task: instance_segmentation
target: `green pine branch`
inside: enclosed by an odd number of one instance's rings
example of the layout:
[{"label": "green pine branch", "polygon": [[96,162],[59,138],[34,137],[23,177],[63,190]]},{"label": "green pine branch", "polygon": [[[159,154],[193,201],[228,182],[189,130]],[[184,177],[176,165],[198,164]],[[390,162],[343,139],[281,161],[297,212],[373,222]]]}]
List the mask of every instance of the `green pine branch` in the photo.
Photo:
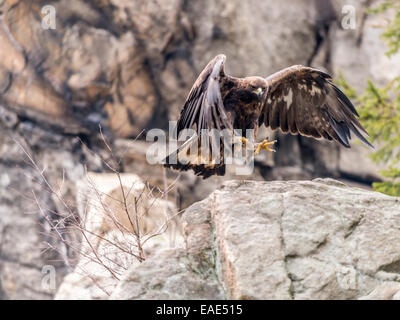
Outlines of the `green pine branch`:
[{"label": "green pine branch", "polygon": [[[349,98],[354,99],[360,107],[359,112],[362,123],[370,135],[370,139],[374,144],[377,149],[372,155],[372,160],[376,162],[385,164],[389,169],[380,172],[385,179],[385,182],[377,182],[373,183],[374,190],[393,196],[400,196],[400,76],[389,82],[385,87],[381,88],[377,87],[371,80],[367,80],[367,86],[364,92],[360,95],[348,84],[342,74],[340,74],[337,83]],[[389,23],[382,35],[382,37],[388,45],[387,55],[390,56],[396,53],[400,50],[400,0],[392,0],[390,1],[385,1],[377,8],[368,10],[369,13],[375,14],[384,12],[390,9],[395,9],[395,16]]]}]

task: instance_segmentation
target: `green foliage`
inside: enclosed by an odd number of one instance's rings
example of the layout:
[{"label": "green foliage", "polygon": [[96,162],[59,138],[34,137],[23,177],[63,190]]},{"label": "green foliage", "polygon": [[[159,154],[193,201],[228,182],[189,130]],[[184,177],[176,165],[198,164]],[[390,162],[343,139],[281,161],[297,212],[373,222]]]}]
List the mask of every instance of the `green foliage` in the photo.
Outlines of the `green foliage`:
[{"label": "green foliage", "polygon": [[370,135],[372,140],[377,142],[377,150],[373,155],[373,160],[377,162],[382,162],[387,163],[390,167],[400,163],[400,154],[399,150],[400,144],[400,86],[400,78],[396,79],[383,88],[378,88],[368,79],[368,85],[364,93],[358,99],[361,106],[360,115],[366,128]]},{"label": "green foliage", "polygon": [[[337,83],[350,98],[357,100],[360,107],[359,111],[362,122],[370,135],[370,139],[374,144],[377,151],[373,153],[372,158],[376,163],[383,163],[387,165],[388,169],[381,172],[386,181],[382,182],[377,182],[373,184],[374,190],[394,196],[400,196],[400,76],[394,79],[382,88],[375,86],[372,81],[368,80],[366,89],[363,94],[357,95],[354,89],[349,86],[341,74]],[[387,42],[389,49],[386,55],[391,56],[400,50],[400,0],[392,0],[390,1],[384,1],[378,8],[368,11],[371,13],[380,13],[384,12],[390,8],[395,9],[395,17],[389,24],[381,37]]]},{"label": "green foliage", "polygon": [[396,13],[394,18],[387,27],[385,31],[382,35],[388,45],[389,49],[387,53],[390,56],[394,54],[399,51],[400,47],[400,0],[385,0],[376,8],[368,10],[369,13],[382,13],[390,9],[394,9]]},{"label": "green foliage", "polygon": [[373,185],[373,189],[376,191],[392,196],[400,196],[400,183],[397,183],[389,181],[384,181],[386,182],[374,182]]}]

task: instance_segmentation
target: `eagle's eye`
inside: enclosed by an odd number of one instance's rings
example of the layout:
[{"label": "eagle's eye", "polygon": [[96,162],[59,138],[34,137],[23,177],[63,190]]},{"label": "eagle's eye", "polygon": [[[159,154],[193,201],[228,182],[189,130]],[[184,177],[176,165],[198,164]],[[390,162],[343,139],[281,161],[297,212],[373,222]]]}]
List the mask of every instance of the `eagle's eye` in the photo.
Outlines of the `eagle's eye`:
[{"label": "eagle's eye", "polygon": [[263,92],[262,88],[258,87],[260,88],[256,88],[258,89],[252,91],[252,93],[256,94],[258,97],[261,97]]}]

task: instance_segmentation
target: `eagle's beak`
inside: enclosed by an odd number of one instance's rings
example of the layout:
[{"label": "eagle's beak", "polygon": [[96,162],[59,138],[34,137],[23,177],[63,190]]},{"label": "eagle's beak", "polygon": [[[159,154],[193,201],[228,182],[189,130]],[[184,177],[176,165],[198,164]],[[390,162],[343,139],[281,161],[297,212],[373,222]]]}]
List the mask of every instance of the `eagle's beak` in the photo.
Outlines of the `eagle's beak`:
[{"label": "eagle's beak", "polygon": [[258,90],[251,91],[256,94],[257,94],[258,97],[262,97],[261,96],[263,92],[261,88],[256,89]]}]

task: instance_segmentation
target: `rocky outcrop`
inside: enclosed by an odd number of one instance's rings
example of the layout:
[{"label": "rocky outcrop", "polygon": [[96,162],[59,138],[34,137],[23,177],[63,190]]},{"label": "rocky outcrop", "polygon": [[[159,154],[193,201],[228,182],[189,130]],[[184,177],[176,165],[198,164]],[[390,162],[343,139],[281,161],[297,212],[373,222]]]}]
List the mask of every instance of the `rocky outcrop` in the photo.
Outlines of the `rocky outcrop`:
[{"label": "rocky outcrop", "polygon": [[380,285],[369,294],[366,296],[360,298],[360,300],[400,300],[400,284],[397,282],[389,282],[381,285]]},{"label": "rocky outcrop", "polygon": [[183,216],[186,248],[182,249],[163,250],[139,266],[132,266],[110,297],[116,299],[186,299],[196,298],[261,299],[364,299],[372,298],[397,299],[399,295],[400,271],[400,199],[348,186],[332,179],[317,179],[313,181],[264,182],[246,181],[230,181],[203,201],[195,204],[186,210]]},{"label": "rocky outcrop", "polygon": [[[49,266],[56,270],[56,284],[58,285],[68,270],[62,253],[68,254],[68,250],[49,230],[45,216],[54,221],[63,220],[57,213],[61,214],[66,210],[58,202],[54,194],[48,192],[40,175],[41,170],[50,183],[56,188],[61,187],[60,191],[73,210],[76,196],[75,187],[75,181],[80,179],[84,174],[84,161],[92,170],[100,170],[101,166],[95,156],[80,149],[78,139],[71,139],[42,129],[28,123],[23,123],[15,130],[0,126],[0,284],[1,295],[5,298],[12,299],[49,299],[53,297],[56,287],[50,288],[42,285],[42,279],[46,274],[45,270]],[[23,151],[22,147],[31,154],[40,168],[39,172],[33,168]],[[40,212],[33,195],[33,191],[44,211]],[[60,228],[65,225],[60,221]]]},{"label": "rocky outcrop", "polygon": [[110,299],[118,300],[157,299],[207,299],[212,300],[225,298],[224,292],[215,275],[214,265],[207,265],[207,261],[199,268],[196,264],[187,257],[187,253],[182,249],[167,249],[158,252],[150,259],[135,268],[131,268],[121,280],[114,292],[111,294]]},{"label": "rocky outcrop", "polygon": [[71,226],[80,231],[81,235],[81,241],[70,245],[76,250],[77,262],[73,271],[66,276],[56,294],[55,299],[107,299],[127,270],[134,265],[139,265],[142,260],[149,259],[161,248],[173,247],[182,243],[182,236],[178,214],[175,206],[172,202],[155,196],[146,186],[140,178],[133,174],[122,174],[118,177],[115,173],[104,174],[88,173],[86,177],[78,182],[78,203],[79,215],[82,221],[82,228],[76,225]]},{"label": "rocky outcrop", "polygon": [[[11,52],[1,61],[0,78],[0,89],[4,103],[19,114],[56,126],[65,132],[87,132],[87,127],[95,127],[99,121],[110,127],[115,136],[124,137],[136,135],[144,128],[158,127],[166,128],[166,117],[176,119],[183,100],[202,67],[216,54],[223,52],[230,56],[229,71],[239,76],[258,73],[267,74],[294,63],[306,63],[313,50],[315,38],[309,38],[314,25],[315,8],[304,0],[293,3],[287,0],[287,4],[270,2],[260,5],[257,1],[243,2],[236,0],[228,3],[211,1],[203,2],[175,0],[169,1],[152,0],[148,2],[138,1],[101,1],[92,5],[80,0],[62,1],[2,1],[3,18],[0,27],[0,38],[4,44],[2,52]],[[56,11],[56,30],[42,29],[42,6],[51,4]],[[263,32],[273,29],[268,38],[259,37]],[[273,49],[281,46],[280,55]],[[305,45],[302,39],[308,39],[309,43]],[[289,41],[296,37],[299,41]]]}]

